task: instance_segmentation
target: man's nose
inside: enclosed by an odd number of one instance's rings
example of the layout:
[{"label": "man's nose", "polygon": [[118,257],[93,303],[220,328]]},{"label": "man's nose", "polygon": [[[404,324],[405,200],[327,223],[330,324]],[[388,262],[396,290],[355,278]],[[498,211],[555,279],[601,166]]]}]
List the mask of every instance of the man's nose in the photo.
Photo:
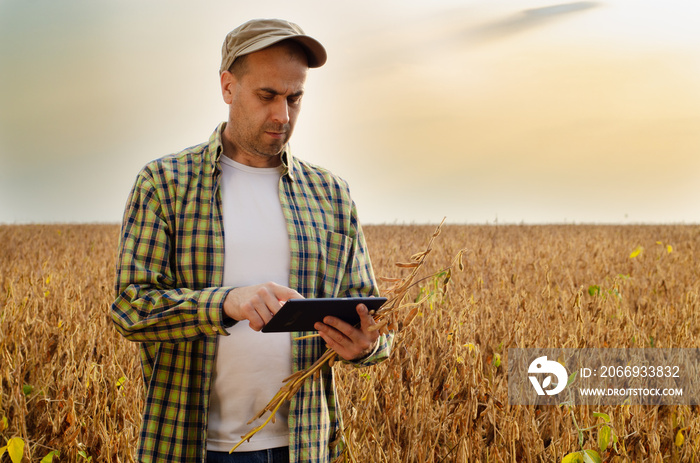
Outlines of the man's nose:
[{"label": "man's nose", "polygon": [[282,124],[286,124],[290,122],[289,113],[289,107],[288,103],[286,99],[280,99],[280,101],[273,105],[272,114],[272,118],[274,122]]}]

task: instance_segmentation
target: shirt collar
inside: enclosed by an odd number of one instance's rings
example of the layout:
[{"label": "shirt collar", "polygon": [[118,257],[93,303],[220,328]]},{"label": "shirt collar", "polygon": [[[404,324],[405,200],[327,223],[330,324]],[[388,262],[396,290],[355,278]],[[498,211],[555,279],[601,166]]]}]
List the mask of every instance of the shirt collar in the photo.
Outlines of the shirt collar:
[{"label": "shirt collar", "polygon": [[[210,149],[212,154],[211,161],[215,168],[218,168],[220,158],[223,154],[223,141],[222,143],[223,132],[226,126],[226,122],[221,122],[210,138],[209,143]],[[295,180],[296,173],[299,168],[295,159],[292,154],[289,143],[285,146],[281,156],[281,158],[283,169],[282,175],[288,177],[291,181]]]},{"label": "shirt collar", "polygon": [[297,163],[291,152],[291,148],[288,142],[281,155],[281,159],[284,169],[282,175],[286,175],[291,181],[295,181],[296,172],[298,169]]}]

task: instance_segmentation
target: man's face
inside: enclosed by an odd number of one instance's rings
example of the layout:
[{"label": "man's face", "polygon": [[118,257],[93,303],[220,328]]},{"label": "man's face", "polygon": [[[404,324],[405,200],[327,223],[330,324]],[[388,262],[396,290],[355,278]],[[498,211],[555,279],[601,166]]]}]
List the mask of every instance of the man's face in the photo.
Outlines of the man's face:
[{"label": "man's face", "polygon": [[221,79],[223,98],[229,106],[229,120],[224,133],[224,153],[238,162],[256,167],[267,167],[279,165],[280,161],[279,155],[292,134],[300,109],[308,67],[305,54],[293,44],[285,44],[267,48],[247,55],[246,60],[245,71],[238,77],[227,71],[222,74]]}]

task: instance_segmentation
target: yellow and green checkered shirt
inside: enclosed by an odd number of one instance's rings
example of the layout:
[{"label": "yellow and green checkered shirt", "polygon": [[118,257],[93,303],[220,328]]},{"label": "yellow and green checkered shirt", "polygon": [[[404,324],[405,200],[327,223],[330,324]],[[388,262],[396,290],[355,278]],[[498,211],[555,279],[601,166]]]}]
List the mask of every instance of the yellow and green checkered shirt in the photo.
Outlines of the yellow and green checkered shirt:
[{"label": "yellow and green checkered shirt", "polygon": [[[146,394],[137,458],[139,462],[206,462],[207,413],[218,339],[234,321],[224,315],[223,302],[231,287],[222,287],[225,252],[219,187],[222,123],[207,142],[149,163],[139,174],[129,197],[123,220],[117,264],[116,299],[111,308],[112,317],[118,331],[128,339],[139,343]],[[346,183],[328,171],[295,158],[286,150],[282,157],[285,169],[279,184],[279,196],[289,232],[291,252],[290,286],[306,297],[346,297],[376,295],[377,289],[364,237]],[[340,420],[332,369],[326,368],[318,378],[308,380],[290,403],[290,462],[329,462],[340,450],[330,444],[337,438]],[[293,371],[308,368],[326,349],[319,337],[292,341]],[[361,365],[370,365],[385,359],[389,354],[391,338],[383,335],[374,354],[362,360]]]}]

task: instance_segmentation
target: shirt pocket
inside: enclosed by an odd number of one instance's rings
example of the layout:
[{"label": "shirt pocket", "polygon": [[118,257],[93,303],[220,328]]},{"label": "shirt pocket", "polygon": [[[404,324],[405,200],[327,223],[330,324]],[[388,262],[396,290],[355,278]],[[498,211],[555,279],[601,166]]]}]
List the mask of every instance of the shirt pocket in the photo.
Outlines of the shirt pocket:
[{"label": "shirt pocket", "polygon": [[334,232],[322,230],[317,230],[318,256],[318,267],[317,280],[318,297],[337,297],[341,289],[341,286],[350,256],[353,243],[353,239],[346,235]]}]

